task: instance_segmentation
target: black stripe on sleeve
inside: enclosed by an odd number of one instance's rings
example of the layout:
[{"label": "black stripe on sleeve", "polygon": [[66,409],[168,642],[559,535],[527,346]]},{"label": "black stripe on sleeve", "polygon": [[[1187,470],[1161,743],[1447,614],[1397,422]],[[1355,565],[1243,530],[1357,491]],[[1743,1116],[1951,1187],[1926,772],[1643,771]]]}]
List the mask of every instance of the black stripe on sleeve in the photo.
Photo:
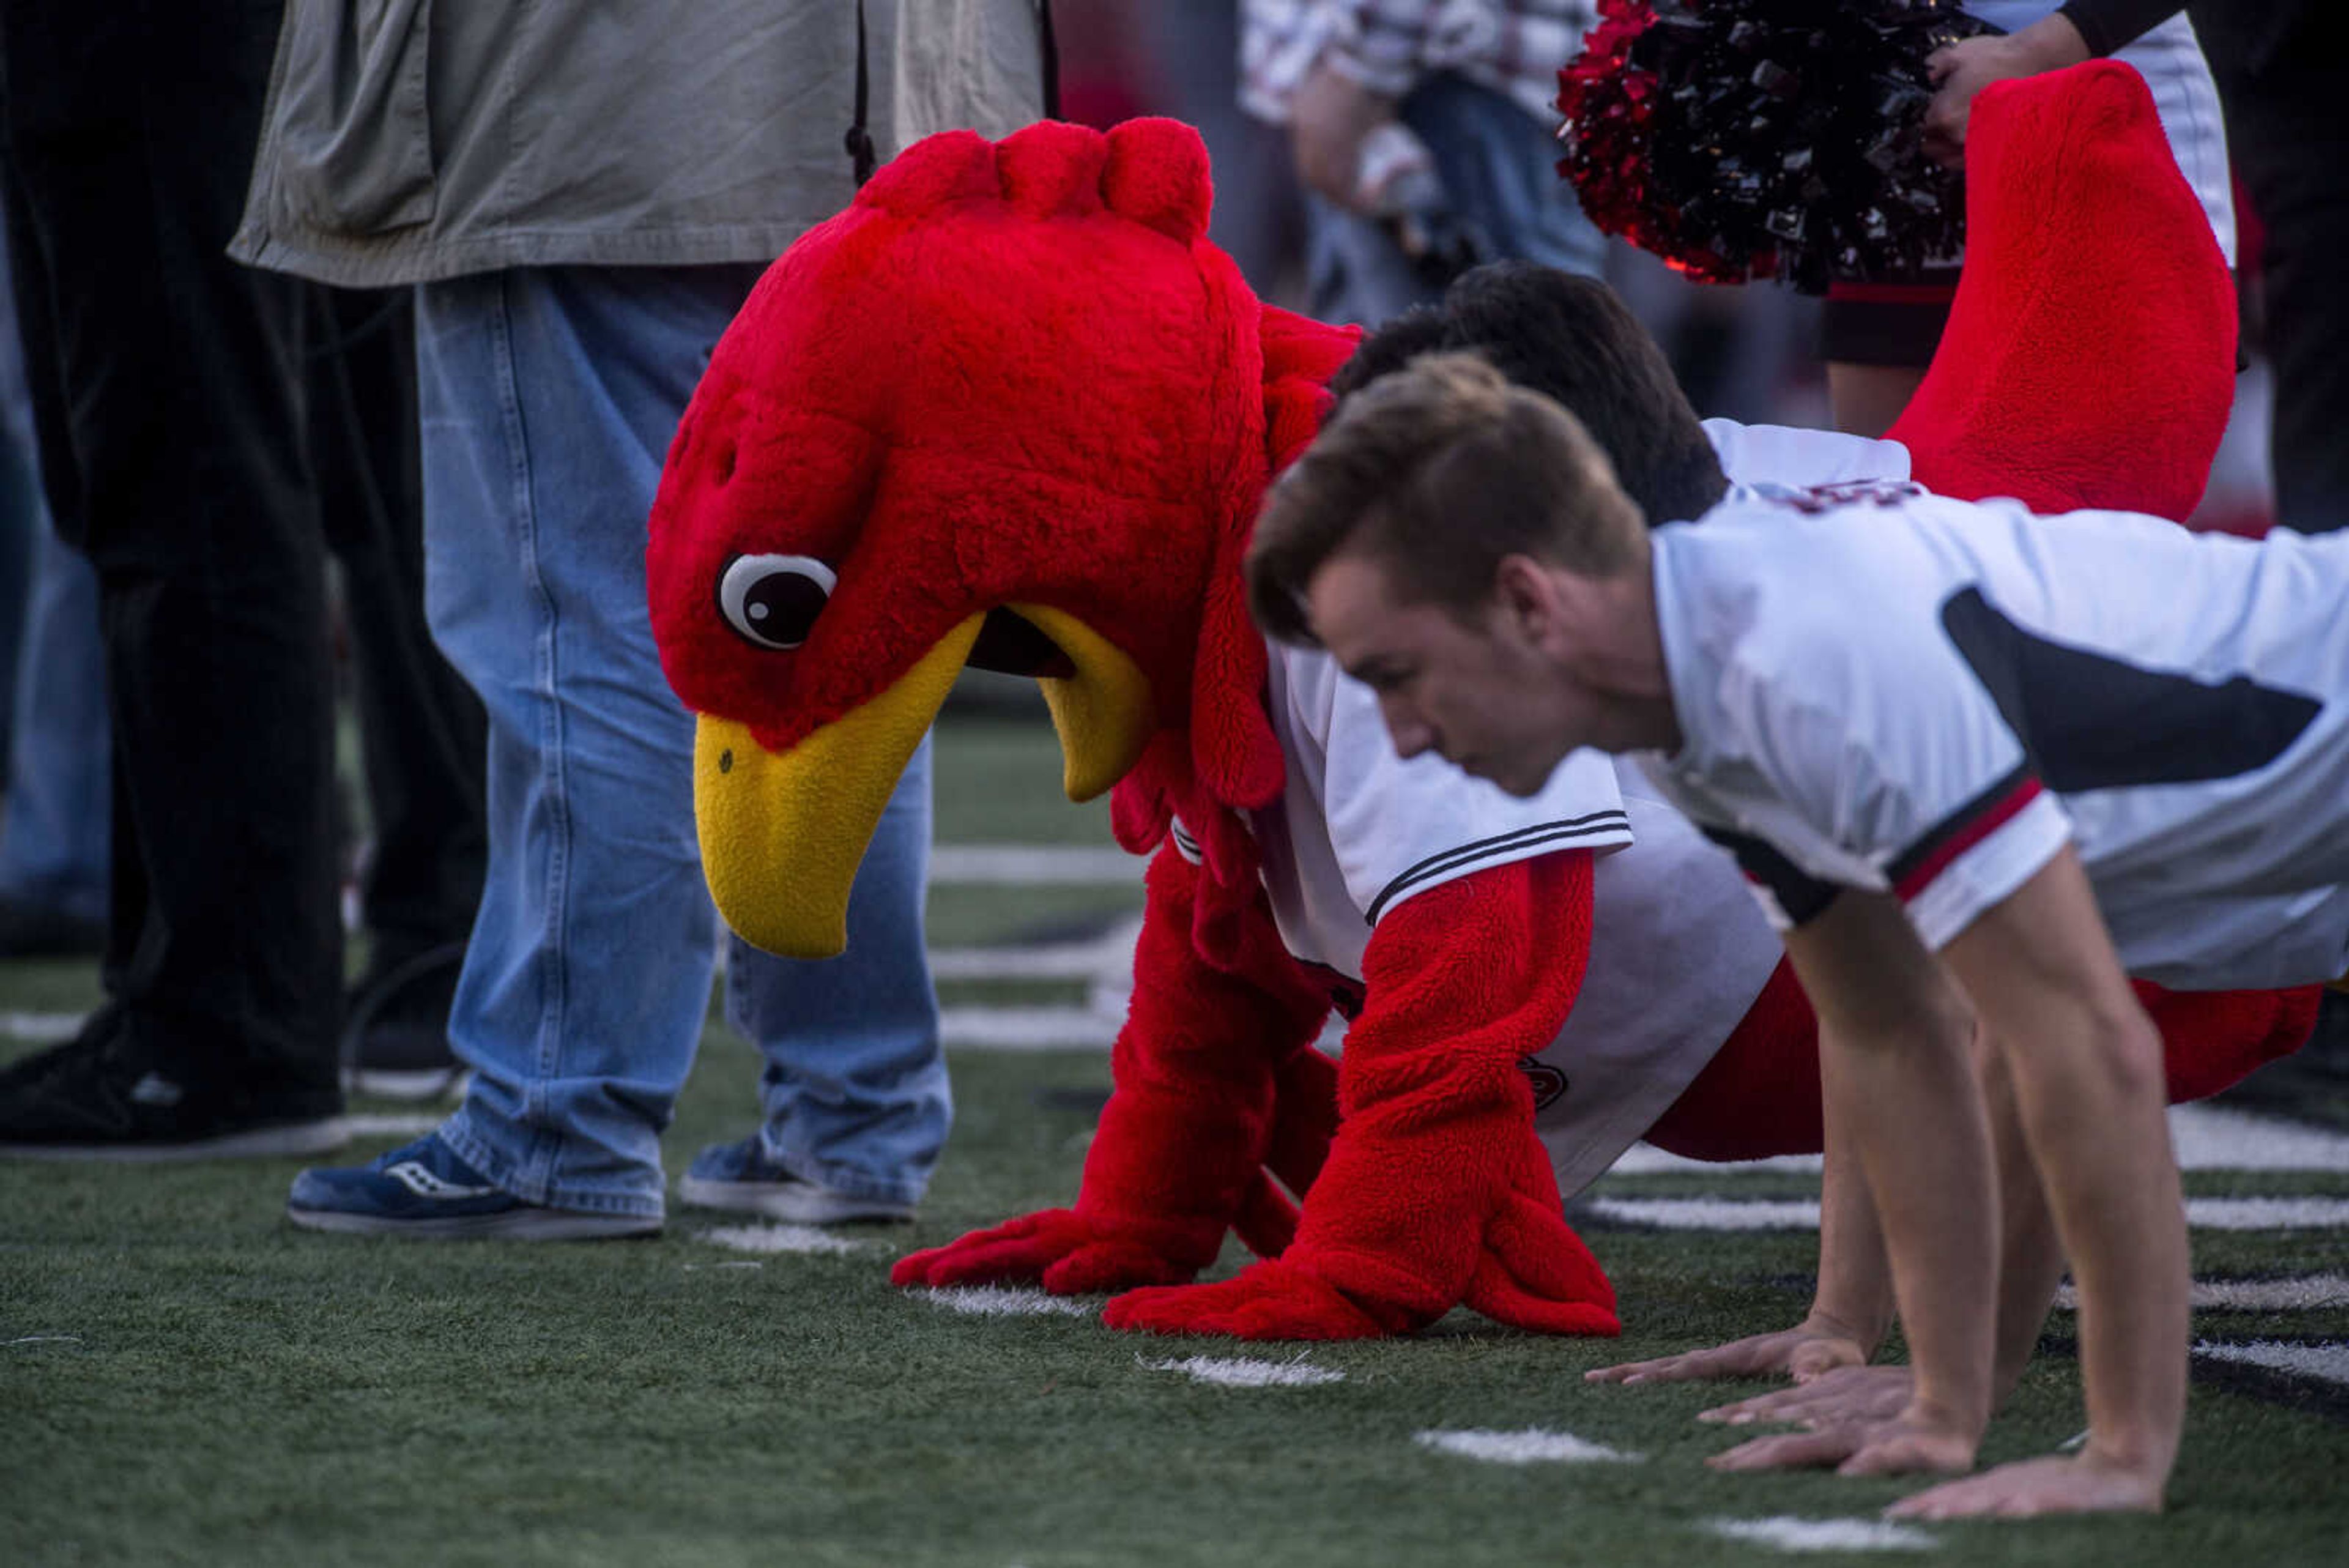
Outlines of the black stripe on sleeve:
[{"label": "black stripe on sleeve", "polygon": [[1765,840],[1727,829],[1699,824],[1705,836],[1731,852],[1746,878],[1769,892],[1790,924],[1800,927],[1822,914],[1841,890],[1840,885],[1810,876]]},{"label": "black stripe on sleeve", "polygon": [[1897,892],[1906,888],[1917,872],[1931,861],[1943,846],[1970,830],[1980,816],[1995,810],[2033,780],[2033,771],[2026,761],[1951,811],[1887,865],[1885,876]]},{"label": "black stripe on sleeve", "polygon": [[1530,846],[1589,838],[1629,828],[1628,813],[1616,807],[1575,818],[1537,825],[1455,847],[1426,858],[1400,873],[1376,896],[1366,913],[1366,923],[1375,924],[1386,906],[1413,888],[1481,861],[1506,860]]}]

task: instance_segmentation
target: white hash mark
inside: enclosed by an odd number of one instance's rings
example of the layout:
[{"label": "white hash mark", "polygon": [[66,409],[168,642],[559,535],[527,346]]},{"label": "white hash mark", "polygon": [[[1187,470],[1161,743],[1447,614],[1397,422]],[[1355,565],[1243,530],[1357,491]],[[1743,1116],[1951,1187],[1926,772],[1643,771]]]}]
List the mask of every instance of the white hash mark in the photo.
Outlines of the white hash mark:
[{"label": "white hash mark", "polygon": [[1339,1382],[1346,1376],[1341,1370],[1309,1365],[1300,1358],[1284,1363],[1248,1358],[1226,1358],[1195,1355],[1185,1358],[1139,1362],[1146,1370],[1181,1372],[1197,1382],[1217,1386],[1252,1387],[1314,1386]]},{"label": "white hash mark", "polygon": [[1785,1552],[1846,1552],[1932,1549],[1940,1544],[1936,1537],[1914,1528],[1889,1521],[1850,1519],[1811,1520],[1792,1516],[1776,1516],[1755,1520],[1714,1520],[1706,1526],[1713,1533],[1730,1539],[1768,1546]]},{"label": "white hash mark", "polygon": [[1640,1462],[1642,1457],[1576,1438],[1570,1434],[1537,1428],[1512,1431],[1483,1429],[1429,1429],[1415,1434],[1416,1443],[1437,1451],[1487,1462],[1519,1465],[1541,1462]]},{"label": "white hash mark", "polygon": [[2338,1385],[2349,1385],[2349,1344],[2303,1344],[2272,1341],[2257,1341],[2237,1344],[2199,1341],[2192,1347],[2196,1355],[2217,1360],[2251,1365],[2296,1376],[2312,1377]]},{"label": "white hash mark", "polygon": [[767,1226],[721,1227],[701,1232],[701,1240],[742,1251],[801,1254],[834,1254],[860,1251],[864,1243],[835,1236],[812,1226],[782,1224]]},{"label": "white hash mark", "polygon": [[957,1313],[986,1316],[1047,1315],[1091,1316],[1099,1309],[1095,1301],[1050,1294],[1036,1287],[975,1286],[936,1288],[919,1293],[933,1304]]}]

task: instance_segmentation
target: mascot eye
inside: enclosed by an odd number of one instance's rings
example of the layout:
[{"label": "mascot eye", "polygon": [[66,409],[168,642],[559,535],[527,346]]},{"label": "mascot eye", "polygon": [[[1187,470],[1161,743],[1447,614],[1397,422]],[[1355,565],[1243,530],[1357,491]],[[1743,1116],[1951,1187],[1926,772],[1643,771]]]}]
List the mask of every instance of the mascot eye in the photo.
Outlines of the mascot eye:
[{"label": "mascot eye", "polygon": [[822,561],[802,556],[761,555],[738,556],[725,567],[719,587],[719,608],[731,628],[756,646],[775,649],[792,649],[804,642],[836,583],[836,574]]}]

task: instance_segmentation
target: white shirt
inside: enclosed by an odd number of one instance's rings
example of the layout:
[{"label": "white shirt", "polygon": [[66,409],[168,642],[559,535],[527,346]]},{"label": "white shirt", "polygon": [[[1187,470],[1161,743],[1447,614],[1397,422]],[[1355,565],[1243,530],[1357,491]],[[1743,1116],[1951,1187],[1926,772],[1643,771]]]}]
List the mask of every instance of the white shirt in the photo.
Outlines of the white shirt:
[{"label": "white shirt", "polygon": [[1968,504],[1901,487],[1833,501],[1766,488],[1736,491],[1701,522],[1655,532],[1656,600],[1683,746],[1673,757],[1642,759],[1653,782],[1689,814],[1742,848],[1773,920],[1799,922],[1842,885],[1897,893],[1925,943],[1939,949],[2075,840],[2125,966],[2135,975],[2192,990],[2331,981],[2349,967],[2349,535],[2271,535],[2264,543],[2195,534],[2158,519],[2100,511],[2036,518],[2013,502]]},{"label": "white shirt", "polygon": [[[1283,749],[1287,782],[1279,803],[1249,815],[1268,899],[1285,945],[1295,957],[1360,987],[1363,953],[1376,923],[1410,898],[1477,870],[1571,847],[1596,851],[1592,947],[1579,994],[1560,1033],[1527,1064],[1537,1087],[1537,1126],[1564,1192],[1573,1194],[1601,1173],[1674,1102],[1736,1027],[1778,961],[1782,945],[1743,892],[1738,868],[1633,769],[1586,750],[1568,756],[1539,794],[1520,800],[1429,753],[1406,761],[1396,754],[1373,693],[1319,649],[1270,644],[1268,712]],[[1711,421],[1705,426],[1726,471],[1744,478],[1906,476],[1909,454],[1898,444],[1816,431]],[[1198,857],[1178,822],[1177,851]]]}]

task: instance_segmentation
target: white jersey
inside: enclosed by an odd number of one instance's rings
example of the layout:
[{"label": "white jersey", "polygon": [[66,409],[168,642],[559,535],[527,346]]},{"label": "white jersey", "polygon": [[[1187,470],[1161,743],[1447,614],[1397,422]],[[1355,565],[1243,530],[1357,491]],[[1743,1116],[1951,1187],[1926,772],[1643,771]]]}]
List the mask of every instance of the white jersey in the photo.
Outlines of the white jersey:
[{"label": "white jersey", "polygon": [[[1568,756],[1538,795],[1521,800],[1429,754],[1406,761],[1396,754],[1371,690],[1344,675],[1326,651],[1271,644],[1268,710],[1287,764],[1283,799],[1249,817],[1274,917],[1288,950],[1359,996],[1364,950],[1377,921],[1408,898],[1480,869],[1571,847],[1596,850],[1592,947],[1578,1001],[1557,1037],[1526,1064],[1537,1088],[1537,1123],[1564,1193],[1573,1194],[1605,1170],[1686,1088],[1742,1019],[1781,957],[1779,940],[1742,894],[1737,868],[1633,769],[1586,750]],[[1708,421],[1705,427],[1726,472],[1740,479],[1905,479],[1909,454],[1899,444],[1814,431]],[[1178,824],[1177,851],[1197,857]]]},{"label": "white jersey", "polygon": [[[2188,16],[2180,11],[2114,53],[2111,58],[2132,66],[2145,78],[2167,138],[2183,176],[2203,207],[2228,265],[2236,265],[2236,238],[2230,166],[2219,94]],[[2056,10],[2056,0],[1967,0],[1963,10],[2012,34]]]},{"label": "white jersey", "polygon": [[1676,755],[1642,759],[1660,789],[1741,856],[1774,921],[1800,924],[1844,886],[1894,892],[1928,945],[1940,948],[2074,840],[2128,971],[2180,988],[2268,987],[2333,980],[2349,962],[2349,535],[2271,535],[2264,543],[2194,534],[2158,519],[2100,511],[2036,518],[2014,502],[1971,504],[1893,486],[1829,494],[1737,489],[1698,524],[1674,524],[1653,534],[1656,601],[1682,744]]}]

